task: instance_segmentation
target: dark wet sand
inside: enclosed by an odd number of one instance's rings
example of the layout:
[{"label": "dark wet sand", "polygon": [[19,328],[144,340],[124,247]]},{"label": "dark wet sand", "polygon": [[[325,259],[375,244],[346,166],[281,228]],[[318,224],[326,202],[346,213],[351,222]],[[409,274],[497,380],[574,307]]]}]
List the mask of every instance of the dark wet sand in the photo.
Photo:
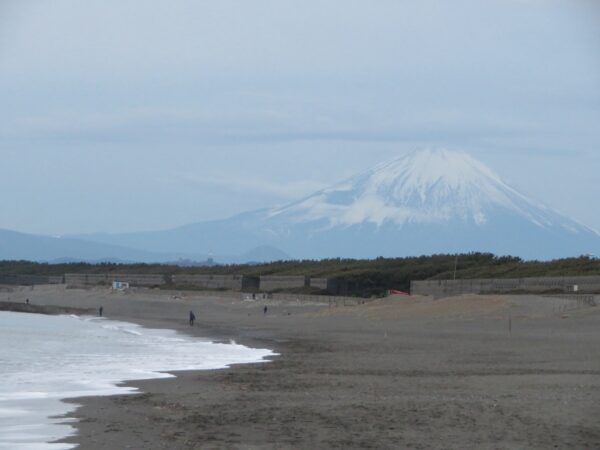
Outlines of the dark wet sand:
[{"label": "dark wet sand", "polygon": [[[66,290],[56,287],[0,293],[0,300],[20,301],[26,297],[36,304],[95,309],[102,304],[106,317],[136,322],[146,326],[176,329],[196,335],[274,349],[281,354],[270,363],[236,366],[226,370],[178,373],[175,379],[132,382],[144,392],[138,395],[78,399],[79,435],[67,441],[81,443],[80,449],[319,449],[323,448],[518,449],[600,449],[600,306],[564,312],[571,304],[553,300],[529,297],[466,297],[448,300],[408,299],[387,300],[351,307],[269,304],[269,315],[262,316],[263,303],[195,296],[173,299],[170,292],[142,291],[129,294],[111,294],[106,290]],[[196,311],[197,327],[186,326],[188,310]],[[509,312],[512,318],[512,333],[508,329]]]}]

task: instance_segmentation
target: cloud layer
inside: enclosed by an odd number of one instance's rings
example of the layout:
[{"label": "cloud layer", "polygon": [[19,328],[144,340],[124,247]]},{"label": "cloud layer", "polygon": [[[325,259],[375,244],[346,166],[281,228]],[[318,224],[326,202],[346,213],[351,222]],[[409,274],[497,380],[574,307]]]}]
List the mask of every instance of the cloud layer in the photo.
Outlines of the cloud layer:
[{"label": "cloud layer", "polygon": [[[0,184],[0,200],[5,209],[0,226],[52,233],[103,230],[152,229],[232,214],[245,209],[271,205],[306,193],[386,158],[420,146],[459,148],[474,152],[526,190],[600,228],[600,217],[585,206],[600,190],[592,175],[600,140],[600,8],[593,1],[476,0],[404,2],[383,1],[224,1],[106,0],[38,2],[6,1],[0,5],[0,149],[5,168]],[[548,179],[557,180],[554,167],[569,167],[557,178],[562,187],[548,186]],[[109,214],[101,208],[117,209],[119,214]]]}]

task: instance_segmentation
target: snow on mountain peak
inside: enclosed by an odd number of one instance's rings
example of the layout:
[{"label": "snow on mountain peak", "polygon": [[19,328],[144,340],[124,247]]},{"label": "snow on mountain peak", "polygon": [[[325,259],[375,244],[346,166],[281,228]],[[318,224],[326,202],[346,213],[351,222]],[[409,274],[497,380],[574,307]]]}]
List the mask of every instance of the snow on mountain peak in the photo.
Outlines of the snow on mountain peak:
[{"label": "snow on mountain peak", "polygon": [[348,226],[371,222],[379,226],[385,223],[394,223],[400,226],[406,223],[430,223],[457,220],[482,225],[499,212],[516,214],[541,227],[548,226],[556,221],[556,214],[526,197],[506,184],[488,167],[466,153],[441,149],[427,149],[413,152],[393,160],[377,165],[372,169],[314,194],[300,201],[284,207],[271,210],[269,217],[283,216],[294,222],[324,221],[330,226]]},{"label": "snow on mountain peak", "polygon": [[416,188],[421,187],[425,188],[441,181],[451,188],[457,188],[468,183],[478,182],[482,179],[491,179],[500,183],[499,178],[485,166],[465,153],[434,149],[414,152],[410,154],[379,165],[369,172],[374,182],[397,184],[401,179],[404,185]]}]

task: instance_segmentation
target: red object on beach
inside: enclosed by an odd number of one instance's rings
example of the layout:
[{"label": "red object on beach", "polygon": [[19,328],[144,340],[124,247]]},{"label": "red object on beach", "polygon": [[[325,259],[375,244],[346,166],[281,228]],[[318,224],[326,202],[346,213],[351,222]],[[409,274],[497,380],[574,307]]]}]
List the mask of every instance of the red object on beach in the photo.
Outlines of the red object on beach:
[{"label": "red object on beach", "polygon": [[410,296],[410,294],[406,292],[397,290],[389,290],[389,294],[392,295],[399,295]]}]

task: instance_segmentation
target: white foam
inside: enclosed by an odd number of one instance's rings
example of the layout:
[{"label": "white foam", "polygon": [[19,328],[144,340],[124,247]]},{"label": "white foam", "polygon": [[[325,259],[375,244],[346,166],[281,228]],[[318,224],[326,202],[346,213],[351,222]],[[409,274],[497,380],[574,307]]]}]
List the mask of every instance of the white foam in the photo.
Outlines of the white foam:
[{"label": "white foam", "polygon": [[49,316],[0,312],[0,366],[4,370],[0,382],[0,450],[17,449],[63,450],[73,448],[71,444],[58,444],[49,442],[70,436],[75,430],[68,419],[51,418],[72,412],[77,406],[62,402],[61,399],[91,396],[136,393],[135,388],[119,386],[125,380],[173,377],[167,371],[214,369],[223,368],[231,364],[259,362],[273,354],[270,350],[249,348],[235,344],[218,344],[182,335],[170,330],[154,330],[123,322],[66,316]]}]

